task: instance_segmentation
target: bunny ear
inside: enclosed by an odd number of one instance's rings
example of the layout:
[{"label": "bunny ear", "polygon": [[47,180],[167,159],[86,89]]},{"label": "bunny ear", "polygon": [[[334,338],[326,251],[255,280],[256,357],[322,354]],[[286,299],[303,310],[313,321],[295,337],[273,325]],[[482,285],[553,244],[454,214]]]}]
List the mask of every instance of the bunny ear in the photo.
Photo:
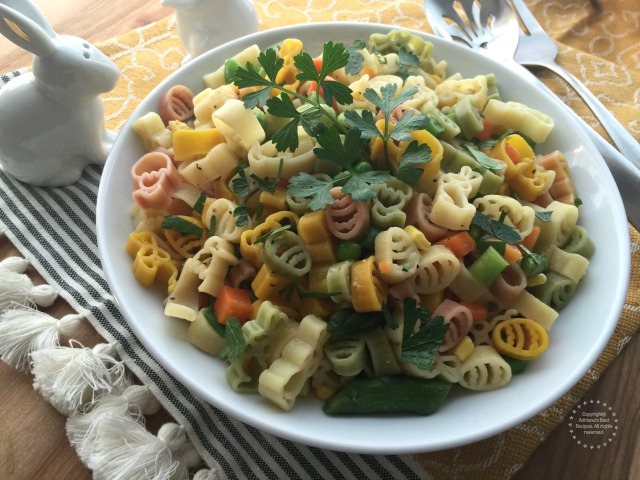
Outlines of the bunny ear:
[{"label": "bunny ear", "polygon": [[40,26],[52,38],[56,36],[56,32],[52,28],[49,23],[37,7],[29,0],[0,0],[0,4],[5,6],[18,12],[30,19]]},{"label": "bunny ear", "polygon": [[40,57],[44,57],[50,53],[55,49],[53,38],[48,31],[44,29],[34,21],[26,17],[22,14],[0,3],[0,32],[8,39],[18,46]]}]

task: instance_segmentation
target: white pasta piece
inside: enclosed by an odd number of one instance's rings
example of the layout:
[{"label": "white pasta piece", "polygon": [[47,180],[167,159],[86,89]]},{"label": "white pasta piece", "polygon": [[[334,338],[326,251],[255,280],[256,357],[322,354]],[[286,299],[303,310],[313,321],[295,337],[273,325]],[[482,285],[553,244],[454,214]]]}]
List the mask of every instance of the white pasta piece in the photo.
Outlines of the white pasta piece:
[{"label": "white pasta piece", "polygon": [[[404,229],[397,227],[392,227],[378,234],[375,240],[375,255],[378,266],[379,275],[387,284],[395,284],[407,279],[415,275],[420,259],[420,253],[408,234]],[[380,266],[384,264],[384,269]]]},{"label": "white pasta piece", "polygon": [[504,212],[507,216],[502,220],[505,224],[515,228],[519,233],[521,238],[524,238],[531,233],[535,222],[535,212],[533,208],[522,204],[515,199],[507,196],[490,194],[476,199],[474,202],[476,209],[492,219],[499,220]]},{"label": "white pasta piece", "polygon": [[194,321],[198,312],[199,302],[198,287],[201,281],[199,274],[200,267],[197,261],[192,258],[188,258],[184,264],[175,286],[170,296],[167,300],[164,311],[165,315],[186,320],[190,322]]},{"label": "white pasta piece", "polygon": [[233,245],[226,240],[218,236],[211,236],[205,242],[201,250],[196,253],[192,259],[195,263],[195,271],[198,273],[201,283],[198,288],[198,291],[217,297],[223,285],[229,266],[239,264],[239,259],[235,256]]},{"label": "white pasta piece", "polygon": [[451,172],[444,174],[438,179],[439,185],[453,183],[460,185],[468,199],[476,196],[483,180],[482,174],[465,165],[457,173]]},{"label": "white pasta piece", "polygon": [[289,151],[281,152],[277,151],[275,144],[270,141],[260,144],[256,142],[252,145],[248,153],[248,159],[251,173],[263,178],[265,177],[276,178],[282,158],[282,170],[281,174],[282,178],[289,178],[301,172],[311,173],[315,166],[317,158],[313,150],[316,145],[315,139],[311,137],[301,128],[298,129],[299,144],[297,149],[293,152]]},{"label": "white pasta piece", "polygon": [[[258,65],[258,57],[260,53],[260,49],[257,44],[253,44],[232,57],[238,64],[244,67],[248,62],[254,65]],[[224,64],[215,71],[207,74],[203,76],[203,80],[207,87],[214,89],[227,83],[225,78],[224,69]]]},{"label": "white pasta piece", "polygon": [[431,221],[440,226],[453,230],[468,230],[476,211],[475,206],[468,201],[467,192],[462,184],[455,182],[448,183],[442,180],[449,174],[446,174],[441,177],[439,185],[435,195],[431,211]]},{"label": "white pasta piece", "polygon": [[362,68],[370,68],[376,76],[385,75],[393,75],[397,73],[400,62],[398,54],[394,53],[390,53],[385,55],[381,55],[377,53],[373,53],[366,49],[363,49],[358,52],[363,56]]},{"label": "white pasta piece", "polygon": [[550,331],[555,321],[558,317],[558,312],[554,309],[537,298],[525,289],[509,306],[519,311],[522,316],[530,319],[541,325],[546,331]]},{"label": "white pasta piece", "polygon": [[190,183],[201,189],[203,189],[214,180],[225,175],[234,169],[240,162],[240,158],[227,142],[223,142],[215,146],[202,158],[186,162],[181,162],[177,169],[181,175]]},{"label": "white pasta piece", "polygon": [[544,142],[554,126],[553,119],[545,114],[521,103],[512,101],[506,102],[496,99],[490,99],[483,111],[484,117],[492,124],[520,132],[537,143]]},{"label": "white pasta piece", "polygon": [[238,95],[237,88],[232,85],[223,85],[215,89],[207,88],[196,95],[193,99],[195,120],[193,124],[197,127],[211,127],[213,123],[212,117],[213,113],[219,109],[229,100],[238,99]]},{"label": "white pasta piece", "polygon": [[438,96],[438,107],[452,106],[459,102],[462,98],[469,97],[478,110],[482,111],[487,102],[488,91],[487,78],[485,75],[479,75],[473,78],[462,78],[458,73],[448,78],[435,87],[435,91]]},{"label": "white pasta piece", "polygon": [[357,81],[349,85],[349,86],[352,91],[353,103],[349,105],[338,105],[338,110],[343,111],[349,109],[364,109],[374,111],[378,108],[364,97],[364,92],[368,89],[372,89],[380,95],[380,89],[389,84],[393,84],[397,86],[397,91],[400,91],[404,82],[401,77],[394,75],[381,75],[370,78],[368,74],[365,74]]},{"label": "white pasta piece", "polygon": [[238,226],[234,214],[234,210],[239,206],[234,202],[224,198],[219,198],[209,203],[203,214],[203,224],[208,227],[211,223],[212,216],[216,218],[215,227],[215,234],[227,241],[233,243],[240,243],[241,235],[246,231],[251,228],[251,219],[246,226]]},{"label": "white pasta piece", "polygon": [[150,231],[157,234],[162,230],[161,226],[164,221],[164,219],[166,212],[159,210],[142,208],[137,202],[134,202],[130,211],[135,232],[146,231]]},{"label": "white pasta piece", "polygon": [[137,119],[132,126],[133,131],[139,136],[143,143],[144,149],[149,152],[158,148],[171,149],[173,144],[173,133],[170,129],[166,128],[160,116],[155,112],[150,112]]},{"label": "white pasta piece", "polygon": [[403,88],[403,90],[410,87],[416,87],[418,91],[411,99],[403,103],[403,105],[420,111],[429,106],[433,107],[438,105],[438,95],[431,88],[426,85],[424,76],[410,75],[405,81]]},{"label": "white pasta piece", "polygon": [[249,150],[254,143],[260,143],[264,141],[265,137],[265,133],[259,121],[252,110],[246,108],[244,104],[241,100],[231,99],[225,102],[220,108],[213,112],[212,117],[214,125],[223,135],[229,144],[239,153],[244,154]]},{"label": "white pasta piece", "polygon": [[322,350],[328,338],[325,321],[314,315],[307,315],[301,321],[295,336],[283,348],[281,357],[276,359],[269,367],[261,373],[258,383],[258,390],[261,395],[284,410],[289,411],[302,391],[307,381],[315,372],[323,356]]},{"label": "white pasta piece", "polygon": [[545,250],[552,245],[561,246],[565,244],[576,227],[579,215],[578,208],[572,204],[568,204],[557,201],[552,201],[543,211],[551,212],[550,221],[545,222],[537,220],[535,222],[540,228],[540,234],[536,244],[536,250]]},{"label": "white pasta piece", "polygon": [[442,290],[450,285],[461,271],[461,265],[460,261],[449,248],[441,245],[433,245],[423,253],[419,261],[416,275],[411,278],[414,285],[414,289],[419,295],[434,293]]},{"label": "white pasta piece", "polygon": [[504,386],[511,380],[512,374],[510,366],[492,346],[486,345],[476,346],[468,358],[461,364],[459,384],[465,388],[478,391],[484,391],[496,389]]},{"label": "white pasta piece", "polygon": [[589,264],[589,260],[581,255],[575,253],[567,252],[554,245],[552,245],[547,252],[549,259],[549,269],[568,278],[577,284],[586,275]]},{"label": "white pasta piece", "polygon": [[187,183],[182,182],[172,195],[173,198],[181,200],[191,207],[194,207],[198,201],[201,195],[201,190]]}]

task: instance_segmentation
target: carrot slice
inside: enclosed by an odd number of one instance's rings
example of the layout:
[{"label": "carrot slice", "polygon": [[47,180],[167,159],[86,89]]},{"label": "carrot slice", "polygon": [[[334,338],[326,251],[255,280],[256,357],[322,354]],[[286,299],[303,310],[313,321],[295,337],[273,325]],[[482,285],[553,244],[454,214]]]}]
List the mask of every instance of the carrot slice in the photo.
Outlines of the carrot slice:
[{"label": "carrot slice", "polygon": [[533,250],[534,247],[539,237],[541,230],[538,225],[534,225],[530,233],[522,240],[521,244],[529,250]]},{"label": "carrot slice", "polygon": [[434,245],[442,245],[448,247],[454,254],[457,258],[461,258],[475,250],[476,246],[475,241],[467,231],[459,231],[441,239],[434,243]]},{"label": "carrot slice", "polygon": [[226,324],[227,319],[234,317],[242,324],[252,317],[252,304],[249,292],[246,290],[225,285],[221,289],[219,294],[214,303],[214,312],[219,323]]},{"label": "carrot slice", "polygon": [[488,317],[488,309],[486,305],[481,304],[472,302],[463,301],[458,302],[469,309],[471,313],[473,322],[476,323],[486,321]]}]

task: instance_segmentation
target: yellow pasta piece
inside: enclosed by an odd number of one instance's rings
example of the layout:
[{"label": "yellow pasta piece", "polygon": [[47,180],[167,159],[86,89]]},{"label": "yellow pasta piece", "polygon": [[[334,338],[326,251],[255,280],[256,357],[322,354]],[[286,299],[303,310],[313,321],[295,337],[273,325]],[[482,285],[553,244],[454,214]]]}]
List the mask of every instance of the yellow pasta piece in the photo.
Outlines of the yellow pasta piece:
[{"label": "yellow pasta piece", "polygon": [[185,161],[203,157],[217,145],[225,141],[225,137],[215,128],[210,129],[200,129],[196,130],[188,129],[178,129],[173,134],[173,149],[175,162]]},{"label": "yellow pasta piece", "polygon": [[285,210],[287,208],[286,197],[286,189],[281,187],[277,187],[273,193],[266,191],[261,191],[259,197],[259,201],[263,204],[265,213],[266,211],[268,215]]},{"label": "yellow pasta piece", "polygon": [[284,302],[280,292],[288,286],[291,282],[291,281],[272,272],[267,265],[262,265],[256,276],[252,282],[251,286],[257,298],[261,300],[268,300],[274,303],[279,303]]},{"label": "yellow pasta piece", "polygon": [[467,335],[452,349],[448,352],[452,354],[459,358],[461,362],[465,361],[472,353],[474,349],[474,345],[472,339]]},{"label": "yellow pasta piece", "polygon": [[386,300],[387,292],[386,285],[380,279],[375,276],[375,257],[371,256],[366,259],[355,262],[352,267],[351,274],[351,289],[352,303],[356,312],[382,311],[382,303]]},{"label": "yellow pasta piece", "polygon": [[438,290],[438,291],[431,293],[419,295],[421,306],[425,308],[427,311],[432,312],[442,303],[444,296],[444,290]]},{"label": "yellow pasta piece", "polygon": [[404,228],[405,231],[409,236],[418,250],[421,253],[429,248],[431,244],[422,231],[412,225],[409,225]]},{"label": "yellow pasta piece", "polygon": [[330,241],[325,241],[312,244],[307,244],[307,248],[311,257],[313,265],[319,265],[331,263],[335,263],[337,261],[336,252],[334,244]]},{"label": "yellow pasta piece", "polygon": [[307,245],[330,240],[331,234],[327,225],[325,214],[323,210],[306,213],[300,217],[299,224],[299,235]]},{"label": "yellow pasta piece", "polygon": [[256,268],[260,268],[263,263],[261,256],[262,244],[256,244],[255,242],[257,239],[271,231],[284,225],[292,225],[293,230],[297,229],[299,217],[291,211],[282,211],[269,215],[264,222],[258,225],[253,229],[243,232],[240,239],[240,250],[242,257],[252,263]]},{"label": "yellow pasta piece", "polygon": [[200,219],[190,216],[180,215],[179,217],[197,226],[202,229],[202,233],[199,237],[193,234],[184,235],[177,230],[167,229],[162,230],[167,241],[174,251],[186,258],[192,257],[195,253],[201,249],[206,239],[206,229],[204,229]]},{"label": "yellow pasta piece", "polygon": [[126,246],[126,251],[134,260],[132,267],[136,279],[145,287],[149,287],[157,280],[167,284],[168,288],[168,293],[171,293],[176,283],[178,275],[178,269],[172,260],[170,254],[158,246],[157,238],[152,232],[143,231],[130,233]]},{"label": "yellow pasta piece", "polygon": [[335,304],[332,302],[325,299],[317,298],[305,298],[296,302],[296,308],[300,313],[301,316],[314,315],[321,318],[328,318],[335,310]]}]

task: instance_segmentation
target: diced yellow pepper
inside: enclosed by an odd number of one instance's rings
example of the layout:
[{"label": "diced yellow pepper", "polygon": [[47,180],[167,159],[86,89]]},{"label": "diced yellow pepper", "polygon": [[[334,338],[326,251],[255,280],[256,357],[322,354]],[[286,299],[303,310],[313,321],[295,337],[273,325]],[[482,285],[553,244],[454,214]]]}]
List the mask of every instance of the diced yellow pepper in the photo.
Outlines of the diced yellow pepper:
[{"label": "diced yellow pepper", "polygon": [[325,241],[312,244],[307,244],[307,248],[311,257],[313,265],[320,265],[329,263],[334,264],[337,260],[336,253],[334,244],[330,241]]},{"label": "diced yellow pepper", "polygon": [[225,137],[215,128],[210,129],[202,129],[198,130],[190,129],[178,129],[173,132],[173,147],[174,159],[178,162],[196,159],[204,156],[215,146],[225,141]]},{"label": "diced yellow pepper", "polygon": [[300,217],[299,224],[299,234],[300,236],[306,244],[312,244],[320,242],[324,242],[330,240],[331,236],[326,220],[325,212],[323,210],[313,211],[315,212],[306,213]]},{"label": "diced yellow pepper", "polygon": [[257,298],[261,300],[268,300],[274,302],[282,302],[282,298],[279,292],[286,288],[291,282],[291,281],[272,272],[267,265],[262,265],[256,276],[252,282],[251,286]]},{"label": "diced yellow pepper", "polygon": [[270,214],[285,210],[287,206],[286,201],[286,189],[281,187],[277,187],[273,193],[266,191],[261,191],[259,198],[259,200],[264,206],[264,211]]},{"label": "diced yellow pepper", "polygon": [[451,348],[450,352],[458,357],[461,362],[467,359],[471,354],[473,352],[474,346],[472,339],[467,335],[452,349]]}]

